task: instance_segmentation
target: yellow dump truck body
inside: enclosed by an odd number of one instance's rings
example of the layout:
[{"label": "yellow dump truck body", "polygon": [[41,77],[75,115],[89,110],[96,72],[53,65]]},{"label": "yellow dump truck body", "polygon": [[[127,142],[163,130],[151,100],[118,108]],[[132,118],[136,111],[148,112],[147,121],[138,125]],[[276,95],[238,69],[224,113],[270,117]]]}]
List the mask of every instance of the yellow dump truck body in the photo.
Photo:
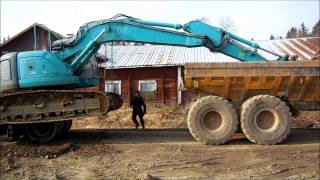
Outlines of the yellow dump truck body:
[{"label": "yellow dump truck body", "polygon": [[290,106],[300,110],[320,110],[320,60],[315,60],[313,61],[300,61],[278,62],[259,62],[245,63],[241,62],[231,63],[194,63],[185,65],[184,76],[184,84],[185,88],[195,90],[201,94],[210,94],[220,96],[225,98],[231,100],[234,105],[239,106],[247,99],[253,96],[263,94],[277,96],[289,103]]}]

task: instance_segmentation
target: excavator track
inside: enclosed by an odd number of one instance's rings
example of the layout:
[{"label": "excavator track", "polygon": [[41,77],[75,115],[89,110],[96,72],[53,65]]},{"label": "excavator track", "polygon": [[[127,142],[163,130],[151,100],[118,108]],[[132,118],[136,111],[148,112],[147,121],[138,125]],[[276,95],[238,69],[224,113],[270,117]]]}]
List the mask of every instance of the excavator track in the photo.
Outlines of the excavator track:
[{"label": "excavator track", "polygon": [[93,116],[103,115],[110,111],[116,110],[122,106],[122,100],[119,94],[113,93],[108,93],[104,94],[99,92],[92,92],[76,90],[32,90],[28,91],[24,91],[5,93],[0,93],[0,125],[5,125],[7,128],[7,135],[9,140],[13,140],[18,138],[23,135],[28,137],[30,140],[40,142],[46,142],[51,140],[54,138],[66,133],[71,127],[72,120]]},{"label": "excavator track", "polygon": [[98,92],[90,92],[74,90],[38,90],[34,91],[28,91],[9,93],[4,93],[0,94],[0,124],[24,124],[41,123],[63,121],[73,119],[106,114],[107,112],[115,110],[121,107],[122,103],[120,96],[114,93],[109,93],[105,94]]}]

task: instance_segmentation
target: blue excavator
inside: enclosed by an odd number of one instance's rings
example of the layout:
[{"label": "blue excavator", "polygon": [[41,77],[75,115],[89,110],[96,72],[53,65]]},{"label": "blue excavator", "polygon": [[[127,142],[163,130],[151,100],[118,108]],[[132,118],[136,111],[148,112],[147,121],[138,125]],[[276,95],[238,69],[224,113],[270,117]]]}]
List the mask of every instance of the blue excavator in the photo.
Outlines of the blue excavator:
[{"label": "blue excavator", "polygon": [[80,27],[77,33],[71,37],[53,42],[50,51],[43,50],[39,51],[13,52],[3,55],[0,60],[0,124],[6,124],[8,137],[17,137],[24,134],[32,140],[42,142],[49,141],[53,138],[67,131],[71,126],[72,119],[103,114],[121,107],[122,101],[119,95],[112,93],[104,94],[102,92],[78,90],[81,88],[95,86],[99,83],[97,76],[89,74],[83,69],[96,54],[102,44],[119,41],[133,42],[190,47],[204,46],[212,52],[219,52],[244,62],[268,61],[257,51],[264,51],[273,55],[280,61],[289,61],[289,56],[282,56],[261,47],[257,44],[237,36],[218,27],[212,26],[197,20],[182,25],[147,21],[120,14],[108,19],[86,23]]}]

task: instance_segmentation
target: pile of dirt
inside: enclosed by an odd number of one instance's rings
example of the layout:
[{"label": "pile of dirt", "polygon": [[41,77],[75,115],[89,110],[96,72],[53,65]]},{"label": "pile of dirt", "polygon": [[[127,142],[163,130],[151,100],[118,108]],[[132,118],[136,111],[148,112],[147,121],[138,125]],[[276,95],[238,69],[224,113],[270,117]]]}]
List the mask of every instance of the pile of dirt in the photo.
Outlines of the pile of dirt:
[{"label": "pile of dirt", "polygon": [[50,144],[35,144],[28,142],[21,141],[13,142],[2,142],[0,141],[0,173],[2,173],[10,171],[15,169],[18,168],[17,163],[17,158],[35,158],[33,157],[39,158],[52,159],[57,157],[70,151],[75,149],[74,145],[70,143],[64,143],[58,144],[60,143]]},{"label": "pile of dirt", "polygon": [[[148,111],[144,118],[147,128],[187,128],[186,115],[186,108],[183,106],[174,106],[159,104],[148,104],[147,110]],[[79,120],[73,122],[73,128],[135,128],[131,118],[132,109],[127,105],[129,104],[124,104],[119,110],[108,113],[106,117],[93,117]],[[299,116],[293,119],[293,127],[298,128],[308,128],[312,127],[319,128],[320,126],[320,111],[310,111],[308,112],[301,112]]]},{"label": "pile of dirt", "polygon": [[[159,104],[149,104],[147,108],[147,113],[144,117],[146,128],[186,128],[187,126],[185,119],[186,112],[185,107],[181,106],[174,106]],[[72,128],[133,128],[134,125],[131,119],[132,110],[128,104],[124,104],[119,110],[108,113],[106,118],[102,116],[98,117],[92,117],[78,120],[73,122]]]},{"label": "pile of dirt", "polygon": [[294,118],[293,119],[293,127],[300,128],[320,128],[320,111],[304,111],[306,112],[301,112],[298,117]]},{"label": "pile of dirt", "polygon": [[5,145],[0,147],[1,152],[0,156],[1,158],[8,157],[36,157],[50,159],[55,158],[75,148],[73,144],[68,143],[56,144],[58,143],[52,144],[35,144],[27,142],[22,141],[18,141],[13,143]]},{"label": "pile of dirt", "polygon": [[0,173],[1,173],[15,169],[17,166],[16,167],[16,162],[14,158],[10,157],[1,157],[0,162]]}]

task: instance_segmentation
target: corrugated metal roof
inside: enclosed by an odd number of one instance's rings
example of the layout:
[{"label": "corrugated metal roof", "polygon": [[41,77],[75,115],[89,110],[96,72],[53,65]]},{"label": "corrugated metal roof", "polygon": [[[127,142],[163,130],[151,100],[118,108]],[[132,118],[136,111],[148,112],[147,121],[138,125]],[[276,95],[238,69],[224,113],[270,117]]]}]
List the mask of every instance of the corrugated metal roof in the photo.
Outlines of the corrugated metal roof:
[{"label": "corrugated metal roof", "polygon": [[[282,55],[296,55],[298,56],[298,60],[311,60],[315,55],[316,57],[318,50],[319,52],[320,39],[319,37],[316,37],[312,38],[299,38],[291,39],[277,40],[257,41],[259,45],[275,52]],[[268,59],[273,60],[274,57],[269,54],[265,53],[261,53],[262,55]]]},{"label": "corrugated metal roof", "polygon": [[[108,60],[106,64],[106,69],[117,68],[125,68],[148,67],[171,66],[178,66],[183,65],[186,63],[194,63],[217,62],[237,62],[238,60],[220,53],[212,53],[207,48],[203,47],[190,48],[174,46],[156,45],[142,45],[136,46],[132,45],[124,46],[108,46],[102,45],[98,52],[100,56],[104,57],[107,56]],[[298,55],[298,60],[310,60],[315,56],[319,50],[320,38],[307,38],[285,39],[277,40],[255,41],[261,46],[267,49],[275,52],[281,55]],[[262,51],[257,51],[268,60],[276,60],[275,56]]]}]

